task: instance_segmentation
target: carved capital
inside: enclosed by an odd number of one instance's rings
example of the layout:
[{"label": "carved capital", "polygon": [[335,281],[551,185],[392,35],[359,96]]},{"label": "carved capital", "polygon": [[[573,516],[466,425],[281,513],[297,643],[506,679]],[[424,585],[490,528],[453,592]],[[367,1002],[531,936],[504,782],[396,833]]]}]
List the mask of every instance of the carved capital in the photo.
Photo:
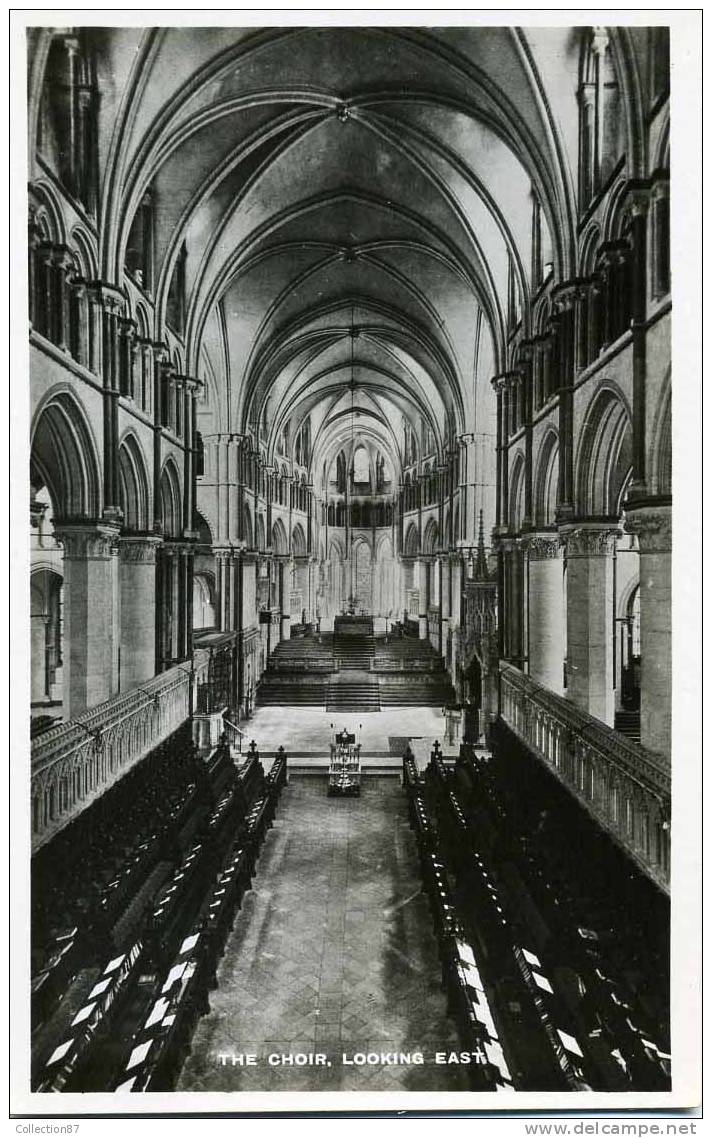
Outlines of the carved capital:
[{"label": "carved capital", "polygon": [[119,320],[119,330],[121,335],[132,344],[136,340],[137,334],[137,325],[135,321],[129,318],[121,317]]},{"label": "carved capital", "polygon": [[565,546],[567,558],[586,558],[611,556],[614,550],[616,538],[621,534],[617,526],[609,524],[587,523],[573,525],[569,527],[562,527],[559,531],[560,537]]},{"label": "carved capital", "polygon": [[629,189],[628,195],[630,212],[632,217],[647,217],[649,210],[651,198],[651,192],[650,187],[638,186]]},{"label": "carved capital", "polygon": [[550,560],[558,558],[561,548],[558,533],[540,532],[541,533],[532,533],[521,539],[522,548],[527,552],[530,561],[539,561]]},{"label": "carved capital", "polygon": [[41,523],[48,508],[48,504],[36,501],[33,498],[30,503],[30,523],[33,529],[39,529]]},{"label": "carved capital", "polygon": [[109,285],[99,280],[95,280],[88,283],[88,291],[89,299],[95,304],[101,307],[107,312],[119,314],[124,311],[126,301],[123,293],[115,286]]},{"label": "carved capital", "polygon": [[161,539],[157,537],[145,536],[127,536],[121,538],[119,544],[119,554],[122,562],[136,564],[155,564],[157,547],[161,544]]},{"label": "carved capital", "polygon": [[552,291],[552,302],[555,313],[562,313],[571,309],[576,299],[583,282],[580,278],[576,278],[561,284]]},{"label": "carved capital", "polygon": [[641,554],[670,552],[672,541],[672,522],[671,507],[663,505],[640,507],[630,511],[626,510],[624,518],[624,528],[626,532],[635,534],[638,538],[639,550]]},{"label": "carved capital", "polygon": [[54,537],[63,546],[65,560],[109,560],[118,550],[119,526],[90,522],[63,523],[57,522],[54,528]]}]

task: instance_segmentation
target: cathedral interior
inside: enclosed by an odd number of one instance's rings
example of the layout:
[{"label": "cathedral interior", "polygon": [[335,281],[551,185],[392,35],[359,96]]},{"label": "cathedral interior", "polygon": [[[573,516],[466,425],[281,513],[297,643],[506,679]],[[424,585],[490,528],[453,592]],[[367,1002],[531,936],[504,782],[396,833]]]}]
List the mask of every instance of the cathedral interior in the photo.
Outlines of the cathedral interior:
[{"label": "cathedral interior", "polygon": [[665,27],[29,28],[27,33],[31,619],[31,1089],[40,1093],[253,1090],[666,1091],[671,1085],[669,966],[671,667],[671,403],[669,203],[669,35]]}]

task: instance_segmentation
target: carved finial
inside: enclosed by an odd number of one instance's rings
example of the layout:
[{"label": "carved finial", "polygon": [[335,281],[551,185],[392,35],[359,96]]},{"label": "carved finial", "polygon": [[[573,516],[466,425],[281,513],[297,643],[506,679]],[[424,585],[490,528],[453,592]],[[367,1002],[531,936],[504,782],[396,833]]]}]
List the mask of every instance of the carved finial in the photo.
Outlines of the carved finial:
[{"label": "carved finial", "polygon": [[488,580],[488,574],[486,557],[484,540],[483,517],[483,512],[480,508],[479,517],[479,526],[477,548],[474,572],[474,579],[480,581],[484,581]]}]

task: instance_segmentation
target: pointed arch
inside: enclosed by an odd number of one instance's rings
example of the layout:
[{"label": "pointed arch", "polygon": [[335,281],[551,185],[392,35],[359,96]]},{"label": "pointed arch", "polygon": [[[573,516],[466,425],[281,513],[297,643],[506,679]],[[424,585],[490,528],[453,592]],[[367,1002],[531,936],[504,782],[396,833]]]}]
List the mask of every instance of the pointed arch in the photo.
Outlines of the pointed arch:
[{"label": "pointed arch", "polygon": [[510,477],[509,498],[509,529],[515,532],[519,532],[524,516],[524,500],[525,466],[523,454],[519,451],[513,461]]},{"label": "pointed arch", "polygon": [[285,529],[282,521],[279,517],[273,524],[271,538],[271,545],[275,553],[282,555],[286,555],[289,551],[289,545]]},{"label": "pointed arch", "polygon": [[263,551],[266,549],[266,531],[264,517],[262,513],[258,513],[256,520],[256,544],[258,550]]},{"label": "pointed arch", "polygon": [[242,518],[243,532],[242,537],[248,550],[254,548],[254,534],[250,509],[246,502],[243,506]]},{"label": "pointed arch", "polygon": [[193,624],[194,630],[210,629],[216,627],[216,602],[215,581],[212,573],[202,571],[193,575]]},{"label": "pointed arch", "polygon": [[632,436],[630,414],[621,394],[609,387],[604,387],[594,398],[585,417],[580,437],[576,467],[577,513],[583,517],[619,516],[621,495],[630,476],[632,465]]},{"label": "pointed arch", "polygon": [[307,552],[307,544],[303,528],[299,522],[294,526],[291,537],[290,551],[293,556],[302,557],[306,556]]},{"label": "pointed arch", "polygon": [[378,538],[376,547],[375,558],[377,562],[388,560],[392,560],[394,555],[392,539],[390,533],[383,533]]},{"label": "pointed arch", "polygon": [[82,277],[88,281],[96,280],[98,276],[98,264],[93,239],[83,226],[75,225],[70,236],[70,246],[75,255]]},{"label": "pointed arch", "polygon": [[149,527],[149,484],[145,460],[139,442],[134,434],[131,432],[126,434],[119,447],[119,502],[123,512],[125,528],[137,531],[146,531]]},{"label": "pointed arch", "polygon": [[536,528],[541,528],[554,525],[557,501],[559,452],[558,433],[553,427],[549,427],[540,444],[534,482],[534,515]]},{"label": "pointed arch", "polygon": [[209,523],[203,514],[200,510],[196,510],[196,521],[198,536],[198,543],[212,551],[213,541],[213,534]]},{"label": "pointed arch", "polygon": [[34,219],[42,235],[43,239],[54,244],[66,244],[66,230],[60,198],[53,187],[47,181],[37,181],[30,186],[30,195],[34,206],[35,214]]},{"label": "pointed arch", "polygon": [[161,519],[162,530],[165,537],[180,537],[182,526],[181,498],[180,481],[175,463],[170,456],[164,464],[161,475],[160,485]]},{"label": "pointed arch", "polygon": [[417,557],[419,553],[419,549],[420,545],[418,529],[414,522],[411,522],[406,533],[403,546],[403,555],[406,557]]},{"label": "pointed arch", "polygon": [[31,483],[36,490],[45,484],[50,495],[55,521],[70,518],[97,518],[101,512],[101,484],[97,451],[90,425],[82,406],[70,390],[62,389],[50,394],[37,412],[31,435]]},{"label": "pointed arch", "polygon": [[670,377],[669,369],[659,403],[652,434],[652,442],[649,462],[650,470],[650,483],[654,494],[662,496],[670,495],[672,491],[672,407]]},{"label": "pointed arch", "polygon": [[345,557],[345,553],[343,544],[340,538],[335,535],[331,535],[329,546],[329,561],[343,561]]},{"label": "pointed arch", "polygon": [[439,531],[437,523],[432,516],[428,521],[424,534],[422,546],[424,554],[431,554],[436,551],[439,541]]}]

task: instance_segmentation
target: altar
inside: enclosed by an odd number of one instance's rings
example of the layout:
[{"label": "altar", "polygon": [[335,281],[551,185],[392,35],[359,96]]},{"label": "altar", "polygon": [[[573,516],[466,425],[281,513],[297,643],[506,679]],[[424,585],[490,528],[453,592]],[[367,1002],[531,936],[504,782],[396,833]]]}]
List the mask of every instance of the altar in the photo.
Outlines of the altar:
[{"label": "altar", "polygon": [[357,636],[373,636],[373,616],[362,614],[341,614],[334,617],[334,636],[352,635]]},{"label": "altar", "polygon": [[355,735],[344,730],[334,736],[334,741],[330,746],[331,752],[328,779],[327,796],[360,796],[361,768],[361,745],[355,741]]}]

